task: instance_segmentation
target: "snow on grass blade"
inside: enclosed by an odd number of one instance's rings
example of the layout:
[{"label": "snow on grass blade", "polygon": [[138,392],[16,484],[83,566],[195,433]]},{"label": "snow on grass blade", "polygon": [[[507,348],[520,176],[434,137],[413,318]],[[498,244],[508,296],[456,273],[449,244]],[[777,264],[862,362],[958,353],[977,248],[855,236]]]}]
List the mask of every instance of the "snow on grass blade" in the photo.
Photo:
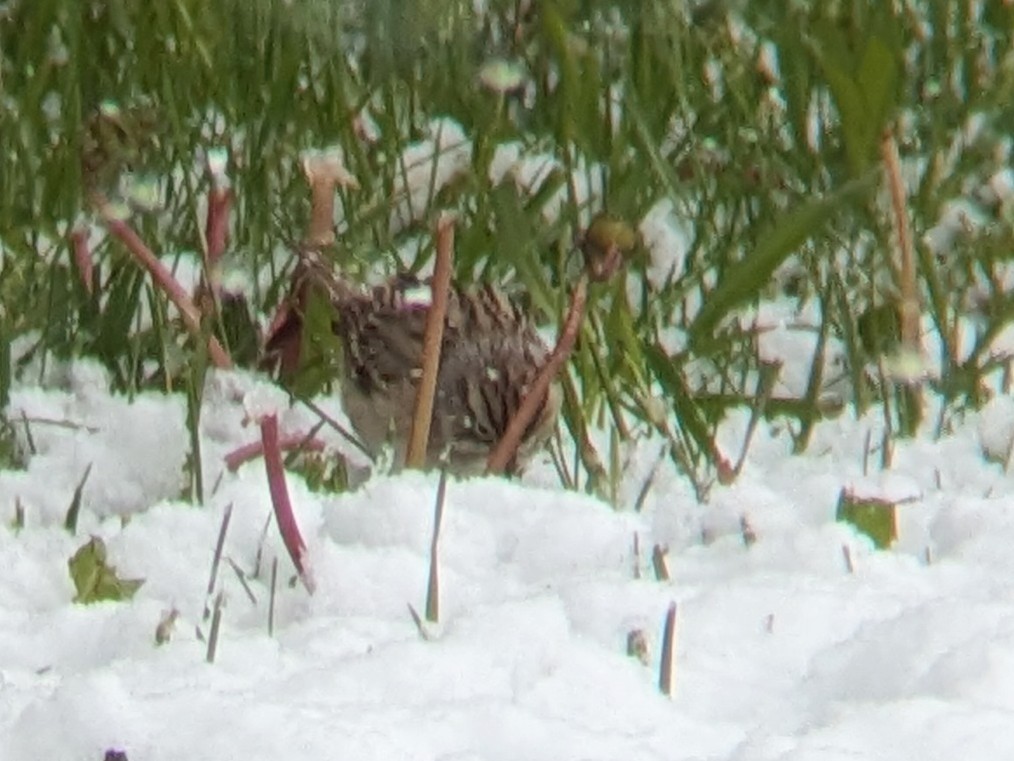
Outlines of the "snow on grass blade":
[{"label": "snow on grass blade", "polygon": [[315,588],[315,584],[306,567],[305,560],[306,545],[301,535],[292,510],[287,488],[279,443],[277,415],[273,414],[263,416],[260,422],[265,465],[275,517],[286,548],[307,591],[312,594]]}]

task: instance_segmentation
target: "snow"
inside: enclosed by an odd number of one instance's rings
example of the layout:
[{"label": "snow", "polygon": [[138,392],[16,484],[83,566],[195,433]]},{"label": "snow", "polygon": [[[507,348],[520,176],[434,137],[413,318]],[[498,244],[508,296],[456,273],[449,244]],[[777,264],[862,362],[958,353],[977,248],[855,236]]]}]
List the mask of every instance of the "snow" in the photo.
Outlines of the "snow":
[{"label": "snow", "polygon": [[[258,437],[250,409],[275,408],[283,434],[310,428],[312,415],[286,405],[259,377],[242,373],[214,373],[206,390],[201,432],[207,495],[203,507],[179,501],[189,442],[182,399],[145,393],[132,401],[107,394],[108,378],[93,363],[77,362],[47,376],[46,385],[14,388],[8,418],[28,417],[35,448],[22,471],[0,471],[0,500],[8,523],[17,499],[24,505],[25,527],[0,529],[0,760],[96,760],[119,748],[133,761],[308,758],[458,760],[667,759],[805,760],[1007,758],[1014,754],[1014,589],[1012,477],[983,455],[984,448],[1006,450],[1014,425],[1009,403],[953,422],[951,435],[896,443],[889,470],[879,471],[880,452],[863,453],[882,441],[882,411],[854,420],[847,413],[817,425],[807,454],[794,456],[787,422],[761,423],[739,478],[729,486],[713,486],[708,504],[698,505],[689,486],[664,459],[640,514],[630,508],[657,460],[661,441],[646,438],[631,445],[618,509],[554,485],[551,466],[540,461],[521,483],[489,478],[449,483],[440,538],[441,622],[422,639],[406,608],[424,609],[437,476],[419,473],[375,476],[354,493],[316,494],[290,472],[289,490],[317,585],[316,595],[288,583],[294,572],[272,523],[266,533],[252,603],[227,563],[218,571],[225,602],[216,662],[208,664],[198,635],[214,544],[227,506],[234,506],[223,555],[253,575],[271,507],[262,462],[252,461],[233,473],[223,471],[223,454]],[[66,561],[92,535],[103,538],[120,577],[146,580],[131,602],[76,605]],[[882,552],[833,517],[843,487],[898,501],[900,539],[893,549]],[[674,696],[656,689],[662,621],[670,601],[678,603]],[[64,514],[86,464],[92,464],[76,536],[63,529]],[[718,434],[721,450],[737,455],[748,423],[744,413],[732,415]],[[641,629],[649,644],[649,666],[624,654],[627,634]],[[652,546],[667,546],[671,582],[655,581],[649,564]],[[280,562],[273,637],[267,633],[269,567]],[[173,609],[180,612],[170,642],[155,646],[155,627]],[[742,541],[742,517],[757,536],[749,547]],[[329,412],[341,417],[335,400],[322,400]]]},{"label": "snow", "polygon": [[414,221],[422,218],[436,193],[467,171],[471,161],[472,146],[460,124],[449,118],[431,120],[426,139],[407,146],[398,161],[398,171],[394,194],[400,201],[391,214],[390,227],[392,231],[402,230]]}]

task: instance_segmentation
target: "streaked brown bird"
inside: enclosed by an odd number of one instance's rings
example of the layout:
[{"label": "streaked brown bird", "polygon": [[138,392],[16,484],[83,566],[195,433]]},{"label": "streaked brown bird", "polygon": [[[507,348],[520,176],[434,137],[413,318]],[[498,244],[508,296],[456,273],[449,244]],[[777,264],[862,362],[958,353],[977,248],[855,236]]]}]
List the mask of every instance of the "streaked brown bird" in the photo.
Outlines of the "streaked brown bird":
[{"label": "streaked brown bird", "polygon": [[[421,376],[423,338],[431,294],[429,283],[410,276],[399,276],[379,286],[363,290],[343,280],[314,252],[301,255],[285,316],[270,334],[266,351],[280,363],[283,375],[296,367],[305,310],[313,292],[325,297],[334,312],[331,327],[341,344],[343,357],[340,382],[344,410],[366,450],[375,457],[388,442],[393,446],[396,467],[403,465]],[[445,458],[450,472],[463,475],[483,473],[488,455],[505,431],[550,352],[520,305],[489,285],[469,291],[452,284],[449,295],[426,464],[434,467]],[[553,386],[526,432],[509,470],[518,471],[545,444],[555,425],[561,402],[559,388]]]}]

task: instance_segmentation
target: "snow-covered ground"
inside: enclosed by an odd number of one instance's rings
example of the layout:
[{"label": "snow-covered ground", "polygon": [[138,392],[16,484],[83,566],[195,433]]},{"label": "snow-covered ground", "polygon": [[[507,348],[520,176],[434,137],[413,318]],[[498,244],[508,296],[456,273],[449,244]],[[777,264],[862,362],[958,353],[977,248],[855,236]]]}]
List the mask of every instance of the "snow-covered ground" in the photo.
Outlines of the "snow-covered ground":
[{"label": "snow-covered ground", "polygon": [[[48,388],[16,387],[8,419],[28,418],[34,449],[25,470],[0,473],[0,760],[100,761],[109,749],[123,750],[131,761],[331,759],[472,761],[694,759],[786,759],[1014,759],[1014,479],[982,456],[983,441],[1003,452],[1013,416],[1006,399],[956,424],[951,436],[898,444],[887,472],[874,451],[862,475],[865,443],[881,441],[881,413],[856,421],[845,415],[819,425],[807,454],[793,457],[786,425],[762,423],[738,481],[712,490],[708,504],[698,504],[684,479],[663,466],[640,514],[629,509],[657,457],[659,441],[645,440],[632,449],[618,509],[557,487],[551,467],[539,463],[521,484],[492,478],[450,482],[440,543],[442,622],[423,640],[408,614],[407,604],[423,609],[437,477],[416,472],[376,479],[341,497],[313,494],[293,475],[288,484],[309,551],[317,593],[287,583],[293,571],[273,524],[268,530],[251,601],[228,565],[219,570],[226,601],[216,661],[205,662],[206,644],[198,639],[210,563],[225,508],[234,505],[224,554],[248,574],[254,570],[270,505],[262,461],[223,474],[223,454],[258,437],[256,426],[243,426],[244,398],[262,383],[243,374],[217,374],[209,384],[202,419],[203,462],[209,497],[200,508],[178,500],[189,441],[180,397],[142,396],[132,403],[106,394],[107,380],[93,364],[77,363]],[[92,534],[103,537],[119,576],[145,579],[132,602],[77,605],[66,561]],[[901,500],[898,544],[882,552],[833,517],[842,487]],[[678,604],[674,695],[664,697],[656,687],[662,622],[671,600]],[[78,533],[72,537],[62,526],[73,492],[90,463]],[[269,566],[275,556],[281,568],[273,637],[267,633]],[[721,444],[735,457],[747,420],[737,415],[721,431]],[[649,558],[653,544],[667,546],[671,581],[655,581]],[[626,655],[627,635],[638,628],[648,637],[649,665]],[[155,645],[156,626],[173,609],[180,612],[169,643]],[[283,431],[306,430],[313,418],[291,409],[280,418]],[[24,529],[7,528],[19,500],[25,512]],[[745,516],[757,540],[747,547],[740,522]]]}]

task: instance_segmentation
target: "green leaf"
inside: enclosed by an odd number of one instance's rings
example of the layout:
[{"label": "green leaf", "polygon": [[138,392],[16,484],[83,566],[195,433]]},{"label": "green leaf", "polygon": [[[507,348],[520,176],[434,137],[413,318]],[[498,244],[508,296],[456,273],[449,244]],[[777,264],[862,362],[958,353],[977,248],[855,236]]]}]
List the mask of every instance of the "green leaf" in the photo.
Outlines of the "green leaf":
[{"label": "green leaf", "polygon": [[774,271],[807,240],[817,235],[847,200],[866,191],[872,180],[872,174],[861,179],[852,181],[830,196],[810,201],[790,213],[759,239],[754,250],[743,259],[731,266],[713,291],[709,294],[700,311],[688,329],[691,348],[699,352],[716,327],[730,312],[755,295],[765,286]]},{"label": "green leaf", "polygon": [[311,289],[307,296],[302,321],[299,369],[291,384],[291,390],[295,395],[311,397],[322,391],[337,376],[342,360],[342,353],[340,340],[335,332],[335,324],[336,314],[329,299],[319,290]]},{"label": "green leaf", "polygon": [[890,110],[894,103],[898,72],[897,60],[883,39],[872,37],[867,43],[857,76],[857,83],[867,111],[867,121],[870,126],[874,141],[878,136],[888,120]]},{"label": "green leaf", "polygon": [[9,395],[12,383],[11,344],[5,327],[0,333],[0,410],[6,407],[9,401]]},{"label": "green leaf", "polygon": [[122,601],[131,599],[143,583],[143,579],[121,579],[116,574],[115,568],[108,564],[106,546],[100,537],[92,537],[68,560],[68,569],[76,590],[74,603],[89,604],[101,601]]},{"label": "green leaf", "polygon": [[701,409],[691,395],[676,361],[666,353],[662,347],[656,344],[645,346],[645,355],[652,372],[663,388],[666,399],[672,402],[675,413],[680,425],[695,445],[711,459],[715,450],[713,438],[709,431],[709,426]]},{"label": "green leaf", "polygon": [[897,520],[897,504],[878,498],[860,498],[843,489],[840,494],[836,514],[836,520],[851,525],[860,533],[870,538],[878,549],[888,549],[898,537]]},{"label": "green leaf", "polygon": [[897,96],[900,67],[900,50],[893,38],[896,21],[884,10],[873,29],[867,27],[860,31],[843,31],[838,25],[828,22],[817,24],[815,56],[821,67],[840,116],[843,139],[852,176],[859,176],[875,161],[877,143],[891,116]]}]

